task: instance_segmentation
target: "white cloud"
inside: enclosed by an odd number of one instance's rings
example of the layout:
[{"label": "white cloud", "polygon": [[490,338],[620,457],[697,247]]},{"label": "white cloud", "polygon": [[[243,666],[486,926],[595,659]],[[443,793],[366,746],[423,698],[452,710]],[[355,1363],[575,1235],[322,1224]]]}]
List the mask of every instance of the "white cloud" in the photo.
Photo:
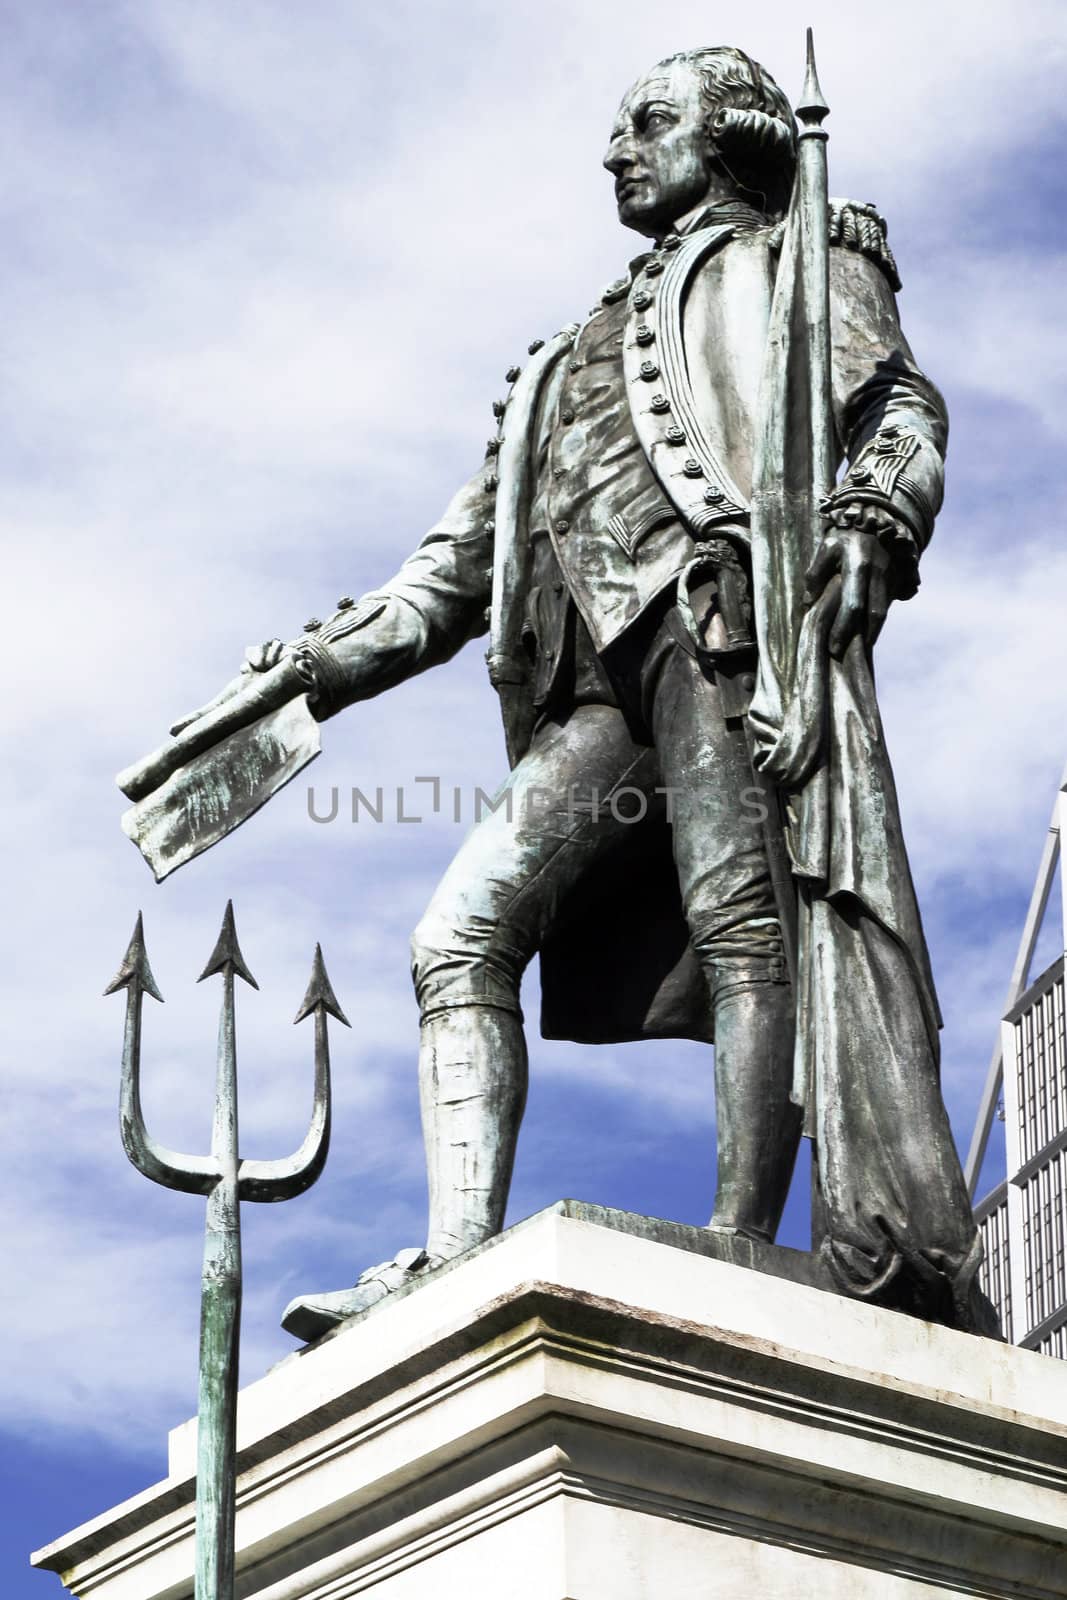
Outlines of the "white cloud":
[{"label": "white cloud", "polygon": [[1017,872],[1016,839],[1025,861],[1036,857],[1063,758],[1064,685],[1067,680],[1067,641],[1056,599],[1067,584],[1067,553],[1030,543],[1004,551],[1002,560],[956,548],[930,552],[930,574],[915,601],[893,615],[882,655],[883,706],[899,780],[905,793],[913,862],[926,878],[949,877],[979,863],[992,875]]}]

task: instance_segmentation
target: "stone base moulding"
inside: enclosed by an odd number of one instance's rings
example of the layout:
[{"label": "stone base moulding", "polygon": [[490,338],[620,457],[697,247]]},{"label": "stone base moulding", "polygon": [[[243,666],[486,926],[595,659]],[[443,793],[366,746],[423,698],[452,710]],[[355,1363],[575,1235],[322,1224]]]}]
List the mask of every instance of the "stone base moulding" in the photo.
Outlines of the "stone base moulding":
[{"label": "stone base moulding", "polygon": [[[884,1600],[945,1594],[1060,1600],[1067,1594],[1067,1364],[826,1293],[809,1258],[786,1250],[738,1264],[753,1245],[564,1201],[297,1353],[241,1392],[238,1420],[237,1594],[244,1600],[342,1600],[365,1593],[398,1600],[696,1600],[749,1594],[762,1600]],[[192,1594],[195,1422],[172,1432],[168,1478],[35,1555],[84,1600],[183,1600]]]}]

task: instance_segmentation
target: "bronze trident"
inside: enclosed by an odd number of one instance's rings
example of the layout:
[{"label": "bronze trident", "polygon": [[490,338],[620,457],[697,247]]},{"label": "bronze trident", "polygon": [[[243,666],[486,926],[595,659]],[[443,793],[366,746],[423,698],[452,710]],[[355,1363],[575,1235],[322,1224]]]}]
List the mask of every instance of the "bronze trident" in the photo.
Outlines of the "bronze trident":
[{"label": "bronze trident", "polygon": [[324,1167],[330,1135],[330,1083],[327,1013],[349,1027],[331,987],[318,945],[306,994],[294,1022],[315,1015],[314,1099],[310,1128],[300,1148],[290,1158],[271,1162],[238,1158],[234,976],[258,989],[239,949],[230,901],[215,948],[199,980],[222,973],[223,993],[218,1035],[216,1096],[210,1156],[192,1156],[173,1152],[155,1141],[145,1128],[140,1099],[141,1012],[144,993],[162,1001],[147,958],[140,913],[122,965],[104,993],[127,989],[120,1114],[122,1140],[128,1158],[145,1176],[162,1185],[208,1197],[202,1286],[196,1494],[196,1558],[195,1600],[232,1600],[234,1589],[235,1435],[241,1294],[240,1200],[275,1202],[292,1198],[314,1184]]}]

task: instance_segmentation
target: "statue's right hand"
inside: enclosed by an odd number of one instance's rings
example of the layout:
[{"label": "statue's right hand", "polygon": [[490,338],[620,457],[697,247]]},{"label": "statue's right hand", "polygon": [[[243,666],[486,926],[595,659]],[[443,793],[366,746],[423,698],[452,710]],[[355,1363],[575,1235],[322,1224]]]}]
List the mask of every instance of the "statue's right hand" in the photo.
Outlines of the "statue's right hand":
[{"label": "statue's right hand", "polygon": [[170,727],[171,736],[175,736],[207,714],[231,699],[245,688],[254,674],[267,672],[277,665],[284,655],[285,647],[280,640],[272,639],[262,644],[248,647],[245,653],[245,660],[237,676],[233,679],[211,700],[196,710],[176,720]]},{"label": "statue's right hand", "polygon": [[250,646],[246,650],[243,671],[265,672],[274,667],[280,661],[285,649],[283,642],[277,639],[271,639],[262,644]]}]

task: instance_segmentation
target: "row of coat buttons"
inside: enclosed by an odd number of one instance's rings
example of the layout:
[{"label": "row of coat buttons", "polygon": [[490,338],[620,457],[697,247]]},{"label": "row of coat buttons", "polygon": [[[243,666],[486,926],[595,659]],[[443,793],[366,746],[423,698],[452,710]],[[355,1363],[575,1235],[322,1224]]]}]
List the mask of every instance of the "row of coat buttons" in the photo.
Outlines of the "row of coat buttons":
[{"label": "row of coat buttons", "polygon": [[[503,441],[501,435],[487,442],[486,457],[492,458],[498,455]],[[483,482],[484,491],[488,494],[495,494],[499,484],[499,477],[493,472]],[[521,375],[521,367],[517,364],[512,364],[506,371],[505,378],[508,383],[514,385]],[[498,400],[493,402],[493,414],[499,421],[504,417],[508,402]],[[545,340],[535,339],[530,343],[528,350],[530,355],[534,355],[544,347]],[[580,370],[581,362],[571,361],[569,365],[572,372]],[[574,414],[571,412],[562,419],[569,422],[574,420]],[[312,619],[316,626],[322,626],[316,619]]]},{"label": "row of coat buttons", "polygon": [[[521,375],[521,367],[517,364],[513,364],[507,370],[505,375],[506,381],[510,384],[514,384]],[[544,345],[545,341],[541,339],[534,339],[527,348],[530,355],[535,355]],[[496,413],[496,404],[503,404],[498,401],[494,406],[495,414],[502,415],[502,412]]]},{"label": "row of coat buttons", "polygon": [[[674,447],[679,447],[687,443],[687,436],[683,428],[676,424],[672,424],[666,429],[664,437],[667,443]],[[711,506],[720,506],[727,503],[727,495],[716,486],[709,486],[704,493],[704,501]],[[651,412],[662,415],[670,412],[670,403],[666,396],[657,392],[651,398],[649,405]],[[683,465],[683,473],[689,478],[698,478],[704,476],[704,468],[696,458],[688,458]]]},{"label": "row of coat buttons", "polygon": [[[640,288],[633,296],[630,303],[633,310],[644,313],[653,304],[654,296],[645,288]],[[687,436],[683,428],[672,423],[665,432],[666,442],[673,447],[681,447],[687,443]],[[655,340],[655,331],[645,323],[640,323],[634,331],[635,342],[640,346],[650,346]],[[646,359],[639,365],[639,375],[645,382],[654,382],[660,375],[660,367],[653,361]],[[650,398],[650,411],[659,415],[670,413],[670,402],[664,394],[656,393]],[[725,493],[716,486],[709,486],[704,493],[704,501],[711,506],[724,505],[728,499]],[[696,458],[690,457],[683,464],[683,473],[690,478],[704,477],[704,468]],[[663,271],[664,263],[661,257],[654,255],[645,264],[643,270],[646,277],[655,276]],[[682,240],[673,234],[663,241],[662,249],[668,251],[677,250]]]},{"label": "row of coat buttons", "polygon": [[[643,266],[643,272],[646,278],[657,276],[663,272],[665,267],[665,262],[662,254],[657,253],[650,256]],[[660,249],[664,252],[672,252],[680,247],[682,241],[678,235],[669,235],[662,241]]]},{"label": "row of coat buttons", "polygon": [[[610,285],[601,297],[603,303],[611,304],[624,297],[629,287],[627,280],[619,279]],[[645,289],[639,289],[630,303],[637,312],[646,310],[653,304],[653,296]],[[646,324],[640,324],[635,331],[635,340],[641,346],[647,347],[655,341],[655,331]],[[654,362],[644,361],[640,368],[641,377],[647,381],[652,381],[659,376],[659,368]],[[663,261],[653,255],[644,266],[645,275],[653,276],[663,270]],[[684,432],[675,426],[667,432],[671,444],[684,444],[686,440]],[[575,410],[567,405],[559,413],[561,423],[568,425],[575,421]],[[554,525],[557,534],[564,537],[570,530],[570,521],[566,518],[558,518]],[[685,463],[683,470],[689,475],[701,475],[703,470],[699,463],[691,459]],[[655,396],[652,402],[653,411],[668,411],[670,405],[663,396]],[[673,237],[664,241],[664,249],[677,249],[681,239]],[[572,374],[581,370],[581,362],[572,359],[568,365]],[[556,469],[554,476],[563,476],[563,469]]]},{"label": "row of coat buttons", "polygon": [[[648,256],[641,270],[647,276],[655,276],[662,272],[665,264],[661,252],[671,252],[678,249],[682,242],[680,236],[673,234],[665,237],[661,242],[660,250]],[[626,297],[631,281],[627,278],[619,278],[607,286],[600,296],[602,304],[611,305]]]}]

